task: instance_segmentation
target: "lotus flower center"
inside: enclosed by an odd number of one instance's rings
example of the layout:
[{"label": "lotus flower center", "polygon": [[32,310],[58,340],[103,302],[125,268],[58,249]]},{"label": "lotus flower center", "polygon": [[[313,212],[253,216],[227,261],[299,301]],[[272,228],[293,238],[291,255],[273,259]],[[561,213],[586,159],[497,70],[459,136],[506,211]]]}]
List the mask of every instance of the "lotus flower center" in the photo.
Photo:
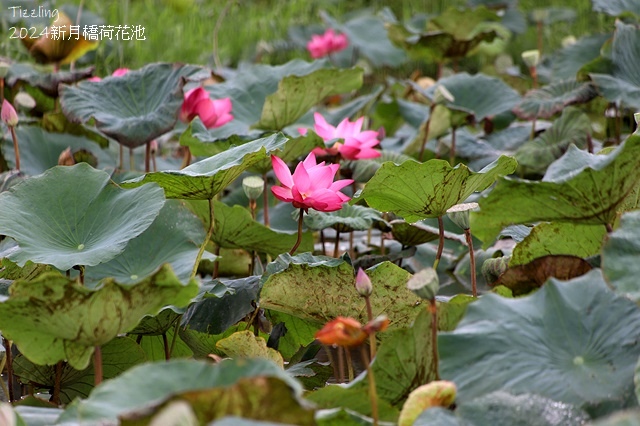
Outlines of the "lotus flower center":
[{"label": "lotus flower center", "polygon": [[579,365],[583,365],[584,363],[584,358],[581,356],[576,356],[573,360],[574,365],[578,366]]},{"label": "lotus flower center", "polygon": [[84,250],[85,246],[84,244],[80,244],[77,246],[77,250],[81,251]]}]

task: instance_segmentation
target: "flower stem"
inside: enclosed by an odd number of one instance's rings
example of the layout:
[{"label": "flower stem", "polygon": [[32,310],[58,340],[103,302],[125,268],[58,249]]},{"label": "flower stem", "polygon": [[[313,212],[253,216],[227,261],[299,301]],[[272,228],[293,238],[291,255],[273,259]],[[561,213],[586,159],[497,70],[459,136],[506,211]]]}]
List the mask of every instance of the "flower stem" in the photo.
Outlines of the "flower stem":
[{"label": "flower stem", "polygon": [[18,142],[17,137],[14,126],[11,126],[10,129],[13,141],[15,156],[15,162],[16,170],[20,172],[20,156]]},{"label": "flower stem", "polygon": [[340,235],[340,231],[336,230],[336,238],[334,248],[333,258],[338,258],[339,254],[339,249]]},{"label": "flower stem", "polygon": [[[375,332],[371,332],[369,336],[370,348],[370,356],[372,360],[375,357],[377,349],[376,339]],[[368,319],[368,322],[370,322],[374,319],[373,316],[372,308],[369,296],[364,297],[365,301]]]},{"label": "flower stem", "polygon": [[62,360],[55,364],[55,374],[54,385],[52,394],[51,398],[51,402],[57,405],[60,405],[61,380],[62,378]]},{"label": "flower stem", "polygon": [[196,276],[199,264],[203,255],[205,248],[211,237],[213,232],[214,226],[214,208],[213,199],[209,199],[209,220],[210,222],[208,230],[204,240],[202,243],[197,255],[190,277],[190,278],[194,278]]},{"label": "flower stem", "polygon": [[176,319],[176,323],[175,325],[169,352],[169,357],[171,357],[176,343],[180,325],[182,317],[182,315],[181,315]]},{"label": "flower stem", "polygon": [[145,148],[145,173],[149,173],[150,171],[151,150],[151,142],[147,142]]},{"label": "flower stem", "polygon": [[437,334],[438,329],[437,314],[437,306],[435,296],[430,302],[427,308],[431,315],[431,335],[432,357],[432,367],[434,375],[434,380],[440,380],[439,376],[438,367],[439,360],[438,359]]},{"label": "flower stem", "polygon": [[267,189],[267,176],[265,172],[262,176],[262,178],[264,183],[263,190],[263,210],[264,224],[268,229],[270,226],[269,216],[268,203],[269,201]]},{"label": "flower stem", "polygon": [[437,269],[438,266],[442,255],[444,244],[444,226],[442,216],[438,216],[439,236],[439,242],[437,251],[435,259],[433,266],[433,269]]},{"label": "flower stem", "polygon": [[165,360],[169,361],[171,356],[170,353],[170,346],[168,341],[166,332],[162,334],[165,357]]},{"label": "flower stem", "polygon": [[6,365],[7,373],[8,399],[10,403],[16,400],[15,399],[13,384],[13,371],[12,342],[5,338],[3,338],[3,344],[5,348]]},{"label": "flower stem", "polygon": [[375,380],[373,370],[371,366],[365,349],[363,345],[361,345],[361,354],[364,365],[365,364],[367,371],[369,386],[369,391],[370,401],[372,412],[373,424],[376,426],[379,424],[379,418],[377,400],[377,392]]},{"label": "flower stem", "polygon": [[348,376],[348,383],[352,382],[354,378],[354,374],[353,363],[350,350],[348,348],[344,348],[344,352],[346,357],[347,370]]},{"label": "flower stem", "polygon": [[450,152],[450,157],[449,161],[451,166],[455,165],[456,145],[456,127],[452,127],[451,145]]},{"label": "flower stem", "polygon": [[476,267],[472,236],[470,229],[465,229],[464,232],[467,244],[469,249],[470,261],[470,268],[472,289],[472,293],[473,297],[477,297],[477,288],[476,271]]},{"label": "flower stem", "polygon": [[103,377],[103,368],[101,348],[100,346],[96,346],[94,350],[94,356],[93,360],[94,368],[94,381],[95,387],[102,383]]},{"label": "flower stem", "polygon": [[298,227],[297,238],[296,242],[293,247],[290,251],[289,253],[292,257],[298,248],[300,245],[302,238],[302,230],[303,222],[304,210],[305,209],[301,208],[299,214]]}]

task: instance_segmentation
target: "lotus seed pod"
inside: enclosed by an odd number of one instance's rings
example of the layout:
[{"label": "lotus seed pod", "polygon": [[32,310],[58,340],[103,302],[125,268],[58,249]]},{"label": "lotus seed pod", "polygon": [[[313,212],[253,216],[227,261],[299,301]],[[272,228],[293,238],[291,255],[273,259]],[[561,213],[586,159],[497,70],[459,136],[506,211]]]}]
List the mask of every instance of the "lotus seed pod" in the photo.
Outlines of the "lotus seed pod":
[{"label": "lotus seed pod", "polygon": [[540,58],[540,52],[536,49],[532,50],[530,50],[522,52],[521,56],[526,65],[530,68],[535,67],[539,64]]},{"label": "lotus seed pod", "polygon": [[410,278],[407,284],[407,288],[413,292],[422,299],[427,300],[433,300],[438,292],[439,288],[439,279],[436,270],[430,267],[428,267],[420,271]]},{"label": "lotus seed pod", "polygon": [[34,98],[30,95],[29,94],[24,92],[21,92],[15,95],[14,101],[16,104],[25,109],[29,110],[33,109],[36,105],[36,102]]},{"label": "lotus seed pod", "polygon": [[250,176],[243,179],[242,186],[246,196],[251,200],[256,200],[262,195],[264,186],[264,180],[257,176]]},{"label": "lotus seed pod", "polygon": [[412,391],[404,404],[399,417],[398,426],[411,426],[424,410],[431,407],[448,407],[455,401],[456,395],[456,387],[454,383],[449,381],[434,381],[419,387]]},{"label": "lotus seed pod", "polygon": [[465,203],[461,204],[458,204],[454,206],[447,210],[447,215],[451,221],[464,230],[468,230],[470,228],[469,221],[469,215],[470,211],[478,208],[478,203]]}]

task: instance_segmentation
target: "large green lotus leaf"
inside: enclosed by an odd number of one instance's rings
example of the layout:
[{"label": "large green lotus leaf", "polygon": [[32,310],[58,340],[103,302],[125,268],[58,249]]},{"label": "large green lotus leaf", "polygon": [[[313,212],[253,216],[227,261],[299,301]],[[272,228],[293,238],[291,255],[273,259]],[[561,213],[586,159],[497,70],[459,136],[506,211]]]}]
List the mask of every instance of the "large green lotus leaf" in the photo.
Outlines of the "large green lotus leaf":
[{"label": "large green lotus leaf", "polygon": [[[334,29],[340,33],[344,33],[347,37],[349,42],[349,46],[356,50],[358,55],[362,55],[375,67],[381,67],[386,66],[397,67],[406,61],[407,57],[404,51],[394,46],[389,40],[385,26],[382,20],[379,16],[372,15],[370,11],[361,11],[354,17],[343,24],[340,23],[323,10],[320,14],[323,20],[329,27]],[[373,44],[371,40],[377,41]]]},{"label": "large green lotus leaf", "polygon": [[600,56],[600,52],[603,45],[606,41],[612,37],[612,34],[599,34],[582,37],[573,44],[563,48],[553,54],[550,60],[552,69],[552,75],[554,79],[575,79],[577,74],[582,67]]},{"label": "large green lotus leaf", "polygon": [[[304,253],[293,257],[287,254],[280,255],[275,261],[268,265],[262,280],[263,286],[260,297],[260,305],[265,308],[286,313],[307,320],[324,323],[334,319],[338,316],[351,316],[366,324],[367,319],[364,301],[355,290],[355,280],[353,267],[343,260]],[[410,274],[391,262],[384,262],[367,270],[373,286],[373,293],[370,298],[374,316],[385,313],[390,319],[393,327],[401,327],[409,323],[415,316],[417,297],[405,287]]]},{"label": "large green lotus leaf", "polygon": [[[0,195],[0,233],[14,238],[20,246],[20,250],[11,259],[22,265],[27,261],[50,264],[61,270],[67,270],[76,265],[93,266],[110,260],[123,251],[127,243],[149,227],[165,203],[163,192],[157,185],[148,185],[132,190],[123,190],[110,181],[109,174],[94,169],[85,162],[69,167],[57,166],[38,176],[26,180]],[[17,211],[21,216],[22,220],[16,220]]]},{"label": "large green lotus leaf", "polygon": [[[277,377],[252,377],[239,379],[234,385],[209,389],[186,391],[171,396],[168,400],[151,407],[145,406],[125,413],[120,416],[122,426],[151,426],[158,424],[153,417],[155,413],[176,402],[186,402],[196,415],[199,425],[203,425],[213,420],[236,414],[242,414],[243,418],[256,420],[271,420],[281,425],[292,424],[307,426],[315,425],[314,412],[299,396],[293,394],[291,386],[285,381]],[[264,422],[258,421],[258,425]]]},{"label": "large green lotus leaf", "polygon": [[439,16],[431,20],[426,32],[418,32],[398,23],[390,23],[386,25],[390,41],[405,49],[413,58],[428,59],[441,63],[444,58],[456,58],[463,57],[483,41],[490,42],[498,35],[495,30],[486,28],[486,21],[496,21],[500,19],[497,14],[483,6],[474,9],[450,7]]},{"label": "large green lotus leaf", "polygon": [[[21,417],[18,421],[17,426],[48,426],[53,424],[61,414],[63,410],[59,408],[53,408],[35,407],[23,405],[19,406],[15,406],[14,409],[17,414]],[[20,419],[24,421],[24,423],[19,423]]]},{"label": "large green lotus leaf", "polygon": [[281,130],[288,125],[293,123],[304,114],[313,106],[323,100],[325,97],[344,93],[359,89],[363,82],[363,70],[359,67],[349,69],[321,69],[304,76],[288,76],[283,78],[278,85],[277,91],[266,98],[260,119],[255,126],[259,128],[270,130]]},{"label": "large green lotus leaf", "polygon": [[193,330],[213,335],[222,333],[230,327],[240,321],[256,309],[252,304],[257,302],[260,289],[259,277],[252,276],[246,278],[224,281],[214,280],[203,285],[200,293],[199,300],[189,306],[183,317],[181,324]]},{"label": "large green lotus leaf", "polygon": [[108,148],[109,144],[109,139],[96,130],[96,129],[86,125],[69,121],[62,111],[50,111],[43,114],[42,123],[42,128],[48,132],[68,134],[86,138],[96,143],[103,148]]},{"label": "large green lotus leaf", "polygon": [[635,364],[640,354],[640,309],[632,301],[618,296],[608,289],[598,269],[568,282],[558,282],[553,278],[532,295],[518,299],[508,299],[492,294],[485,295],[477,302],[470,305],[464,318],[453,332],[440,334],[438,342],[439,347],[441,378],[455,382],[458,389],[457,403],[463,403],[497,390],[518,393],[533,393],[588,409],[608,408],[613,409],[636,405],[633,380]]},{"label": "large green lotus leaf", "polygon": [[557,113],[561,111],[567,106],[581,103],[585,103],[596,97],[597,93],[591,82],[579,82],[574,79],[558,80],[542,88],[529,91],[522,100],[520,104],[515,107],[513,111],[519,118],[528,120],[536,118],[540,118],[547,119],[552,117]]},{"label": "large green lotus leaf", "polygon": [[401,164],[385,163],[365,186],[361,193],[352,199],[351,204],[363,199],[372,207],[380,211],[390,211],[405,218],[406,222],[414,222],[426,218],[443,216],[449,208],[464,201],[474,192],[486,189],[500,176],[507,175],[515,171],[517,163],[514,158],[502,156],[479,172],[473,172],[462,163],[452,168],[446,160],[430,160],[424,163],[408,161]]},{"label": "large green lotus leaf", "polygon": [[165,334],[174,327],[175,322],[180,318],[184,310],[178,309],[172,306],[167,306],[154,316],[146,316],[140,321],[136,327],[128,332],[128,335],[134,334],[148,336]]},{"label": "large green lotus leaf", "polygon": [[111,277],[124,284],[130,284],[136,282],[154,272],[162,265],[166,263],[170,264],[175,274],[181,281],[186,282],[189,278],[200,246],[205,237],[205,231],[200,220],[177,200],[168,200],[152,224],[141,234],[130,241],[122,252],[110,261],[85,269],[85,283],[96,282],[104,278]]},{"label": "large green lotus leaf", "polygon": [[150,173],[135,179],[129,180],[122,183],[122,187],[136,187],[149,182],[157,182],[165,191],[166,198],[178,198],[194,200],[210,200],[246,170],[263,159],[268,158],[271,153],[281,149],[288,140],[284,135],[277,133],[270,136],[263,138],[238,146],[233,147],[219,154],[193,164],[179,171],[166,171]]},{"label": "large green lotus leaf", "polygon": [[322,328],[322,323],[314,321],[304,320],[294,316],[277,311],[267,310],[266,315],[268,319],[274,327],[279,323],[283,323],[287,330],[285,334],[279,338],[277,349],[287,361],[299,351],[301,347],[306,347],[312,343],[315,339],[315,333]]},{"label": "large green lotus leaf", "polygon": [[[297,239],[297,234],[289,234],[275,231],[252,219],[250,212],[244,207],[238,205],[230,207],[221,202],[214,201],[214,231],[211,240],[221,247],[230,248],[240,248],[250,251],[255,251],[268,254],[275,257],[284,252],[288,252],[294,245]],[[313,250],[313,236],[307,231],[303,236],[298,252]]]},{"label": "large green lotus leaf", "polygon": [[466,73],[459,73],[452,76],[440,79],[436,84],[423,91],[428,98],[432,99],[437,86],[444,86],[454,97],[454,101],[448,101],[443,105],[452,110],[461,111],[472,116],[478,122],[511,109],[520,103],[521,99],[519,94],[500,79],[482,74],[471,75]]},{"label": "large green lotus leaf", "polygon": [[[333,409],[340,408],[366,416],[370,419],[372,414],[371,410],[370,399],[366,389],[359,387],[331,384],[305,395],[306,398],[314,403],[318,408],[325,409]],[[378,396],[378,409],[379,419],[387,425],[396,424],[399,414],[399,410]],[[334,426],[351,425],[352,423],[333,422],[328,424]],[[354,423],[357,425],[372,425],[371,421],[360,423]]]},{"label": "large green lotus leaf", "polygon": [[527,394],[513,395],[507,392],[497,391],[458,405],[454,412],[441,408],[425,410],[415,421],[414,426],[444,426],[448,425],[463,426],[482,426],[486,425],[499,426],[525,425],[530,426],[580,426],[585,424],[591,419],[586,413],[573,405],[552,400],[539,395]]},{"label": "large green lotus leaf", "polygon": [[501,155],[506,155],[513,156],[519,147],[530,140],[531,130],[531,126],[513,125],[502,130],[493,132],[489,134],[474,134],[463,128],[456,132],[457,139],[456,144],[460,151],[459,156],[469,160],[466,164],[474,170],[479,170],[496,160]]},{"label": "large green lotus leaf", "polygon": [[610,54],[606,59],[612,63],[611,74],[591,73],[589,75],[601,93],[608,101],[622,104],[632,108],[640,109],[640,78],[637,72],[640,66],[640,31],[632,24],[627,25],[621,21],[617,21]]},{"label": "large green lotus leaf", "polygon": [[357,205],[345,205],[338,211],[326,213],[312,210],[304,216],[304,224],[311,229],[316,230],[320,230],[331,227],[341,232],[351,232],[355,230],[366,230],[370,228],[374,221],[383,221],[382,217],[380,213],[373,209]]},{"label": "large green lotus leaf", "polygon": [[508,225],[529,223],[538,221],[569,222],[584,224],[611,224],[617,215],[617,211],[630,193],[634,191],[640,179],[640,136],[633,135],[621,145],[607,155],[592,155],[571,146],[563,157],[552,164],[541,182],[506,178],[499,180],[497,185],[487,197],[479,199],[480,211],[471,213],[470,223],[475,236],[487,245],[497,236],[501,229]]},{"label": "large green lotus leaf", "polygon": [[234,333],[228,337],[220,340],[216,343],[216,347],[224,353],[227,357],[236,358],[264,358],[272,361],[284,369],[284,361],[282,355],[276,350],[267,346],[267,343],[263,337],[257,336],[250,330],[242,330]]},{"label": "large green lotus leaf", "polygon": [[246,65],[240,66],[235,74],[224,82],[206,87],[214,100],[228,97],[232,100],[234,120],[218,128],[206,130],[198,138],[204,142],[210,142],[227,139],[234,135],[255,138],[261,134],[262,130],[252,129],[252,126],[260,120],[265,102],[268,96],[276,92],[280,81],[287,76],[304,76],[329,66],[329,62],[322,60],[309,63],[302,60],[294,60],[279,66],[259,65]]},{"label": "large green lotus leaf", "polygon": [[184,97],[182,87],[185,80],[200,71],[199,67],[184,65],[160,63],[150,64],[139,70],[129,72],[123,76],[107,78],[99,82],[84,82],[76,86],[63,86],[60,100],[63,111],[72,120],[86,122],[93,119],[98,129],[127,147],[134,148],[145,144],[171,130],[177,121],[178,112],[183,102]]},{"label": "large green lotus leaf", "polygon": [[625,14],[626,12],[630,12],[636,15],[640,15],[640,3],[636,0],[592,0],[593,10],[597,12],[602,12],[616,17]]},{"label": "large green lotus leaf", "polygon": [[[294,396],[296,400],[300,400],[302,387],[282,369],[268,360],[253,359],[251,360],[224,360],[216,365],[206,361],[186,360],[174,360],[140,365],[131,369],[114,379],[104,382],[96,388],[86,400],[78,400],[69,406],[58,420],[59,424],[91,425],[102,424],[116,424],[119,417],[128,412],[140,410],[145,407],[155,407],[170,399],[175,395],[189,391],[212,390],[226,391],[232,393],[226,399],[222,393],[216,394],[216,398],[207,401],[217,409],[225,407],[225,400],[234,402],[229,408],[239,408],[238,391],[245,390],[249,395],[253,392],[245,386],[234,387],[244,381],[259,378],[265,379],[264,387],[269,383],[268,378],[280,379],[288,386],[289,397]],[[278,408],[277,401],[261,402]],[[253,382],[259,394],[262,387],[259,383]],[[281,388],[277,394],[282,398]]]},{"label": "large green lotus leaf", "polygon": [[155,274],[132,286],[122,285],[111,279],[105,279],[96,290],[91,290],[74,281],[56,273],[44,274],[34,281],[17,281],[10,287],[10,296],[0,303],[0,328],[6,337],[15,341],[21,351],[28,359],[37,364],[52,364],[66,359],[71,366],[77,369],[86,369],[95,347],[107,343],[118,335],[134,328],[144,315],[155,314],[165,305],[186,306],[197,291],[198,286],[195,280],[186,285],[181,284],[169,266],[164,266]]},{"label": "large green lotus leaf", "polygon": [[[437,240],[439,237],[439,229],[428,225],[422,222],[410,223],[398,219],[390,222],[393,237],[405,247],[414,246]],[[466,244],[466,240],[462,235],[453,233],[445,230],[444,235],[445,238],[457,241],[462,244]]]},{"label": "large green lotus leaf", "polygon": [[621,218],[620,225],[615,231],[609,234],[602,250],[602,265],[603,273],[607,281],[615,291],[624,295],[637,302],[640,301],[640,287],[637,278],[640,267],[638,264],[638,255],[640,252],[640,244],[636,237],[639,231],[638,227],[640,223],[640,211],[626,212]]},{"label": "large green lotus leaf", "polygon": [[573,107],[567,107],[562,113],[561,117],[553,122],[552,126],[545,131],[538,137],[520,146],[515,154],[519,169],[524,174],[534,174],[543,175],[550,164],[562,156],[571,144],[583,149],[587,146],[591,131],[591,119],[582,111]]},{"label": "large green lotus leaf", "polygon": [[588,425],[593,426],[640,426],[640,409],[636,408],[637,409],[622,410],[624,411],[617,412],[605,417],[592,422]]},{"label": "large green lotus leaf", "polygon": [[[111,379],[136,365],[146,361],[145,353],[135,341],[126,337],[117,337],[101,347],[103,366],[103,379]],[[95,379],[93,364],[83,370],[77,370],[65,363],[62,368],[60,396],[61,402],[68,405],[75,397],[86,398],[94,387]],[[56,366],[42,366],[32,363],[22,355],[14,359],[13,366],[15,374],[20,377],[23,383],[30,382],[36,383],[40,387],[53,388],[55,384]]]},{"label": "large green lotus leaf", "polygon": [[53,97],[58,97],[60,84],[72,84],[92,76],[94,68],[93,67],[70,71],[65,71],[53,72],[49,69],[41,69],[31,64],[23,63],[14,63],[10,67],[6,77],[7,84],[12,87],[20,82],[24,82],[41,90],[47,95]]},{"label": "large green lotus leaf", "polygon": [[524,240],[516,245],[511,255],[509,266],[523,265],[537,258],[548,255],[572,255],[585,258],[597,254],[602,246],[606,230],[604,226],[600,225],[576,224],[569,222],[545,222],[535,226]]},{"label": "large green lotus leaf", "polygon": [[[306,156],[315,148],[318,147],[324,148],[325,144],[321,137],[318,136],[315,132],[310,130],[307,135],[289,139],[278,155],[285,163],[289,163]],[[250,168],[250,170],[263,175],[272,170],[272,163],[270,158],[263,159]]]}]

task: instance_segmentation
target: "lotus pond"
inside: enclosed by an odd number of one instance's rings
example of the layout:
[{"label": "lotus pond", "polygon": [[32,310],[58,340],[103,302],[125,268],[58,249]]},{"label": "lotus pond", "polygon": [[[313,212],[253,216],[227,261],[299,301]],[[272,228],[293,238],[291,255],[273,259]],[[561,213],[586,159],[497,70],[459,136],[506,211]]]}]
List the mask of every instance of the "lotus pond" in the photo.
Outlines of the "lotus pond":
[{"label": "lotus pond", "polygon": [[[435,15],[395,16],[390,9],[366,10],[336,18],[325,12],[316,26],[292,26],[287,45],[303,58],[272,65],[254,63],[225,68],[216,57],[208,65],[160,62],[98,76],[90,59],[109,29],[100,16],[74,7],[33,6],[25,9],[3,1],[2,25],[17,30],[16,57],[0,57],[0,308],[1,425],[475,425],[640,425],[640,261],[640,99],[640,0],[592,0],[593,12],[608,23],[606,32],[567,40],[554,52],[545,43],[552,28],[576,18],[572,8],[521,10],[516,1],[473,0],[464,8],[448,8]],[[508,53],[510,44],[530,25],[537,29],[536,43],[516,57]],[[119,37],[145,35],[120,24]],[[22,37],[20,28],[38,28]]]}]

